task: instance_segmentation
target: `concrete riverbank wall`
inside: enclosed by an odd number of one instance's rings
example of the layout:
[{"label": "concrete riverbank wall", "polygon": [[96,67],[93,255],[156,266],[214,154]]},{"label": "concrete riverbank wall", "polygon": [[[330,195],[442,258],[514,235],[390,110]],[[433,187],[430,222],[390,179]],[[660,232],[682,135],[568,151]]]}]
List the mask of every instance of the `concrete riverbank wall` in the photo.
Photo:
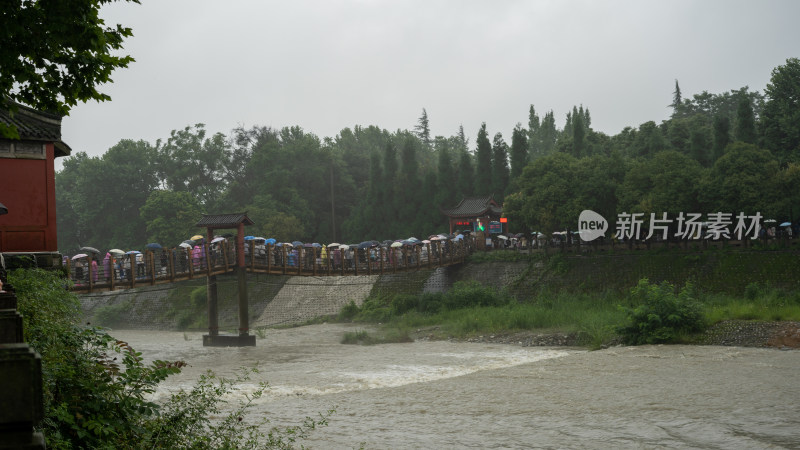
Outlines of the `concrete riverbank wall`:
[{"label": "concrete riverbank wall", "polygon": [[[331,277],[298,277],[278,275],[248,275],[249,313],[252,328],[302,323],[318,317],[334,315],[351,302],[360,306],[369,295],[418,294],[425,292],[447,292],[457,281],[474,280],[497,289],[505,289],[521,301],[530,300],[543,290],[563,290],[575,292],[615,291],[623,295],[643,277],[655,282],[665,281],[680,286],[690,281],[703,290],[739,295],[751,284],[756,283],[795,290],[800,289],[800,277],[796,264],[800,253],[793,251],[716,251],[661,251],[563,256],[559,255],[467,263],[463,265],[386,275]],[[86,321],[111,328],[142,329],[185,329],[202,330],[206,328],[206,282],[204,278],[175,283],[80,296]],[[235,276],[217,276],[220,329],[233,332],[238,326],[237,285]]]}]

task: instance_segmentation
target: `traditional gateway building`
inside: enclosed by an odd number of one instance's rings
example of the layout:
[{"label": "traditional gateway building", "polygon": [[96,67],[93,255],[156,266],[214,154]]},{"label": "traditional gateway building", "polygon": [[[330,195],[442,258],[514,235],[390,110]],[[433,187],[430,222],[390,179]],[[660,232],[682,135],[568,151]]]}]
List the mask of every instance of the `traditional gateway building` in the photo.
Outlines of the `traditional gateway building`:
[{"label": "traditional gateway building", "polygon": [[502,214],[502,207],[497,204],[492,195],[484,197],[471,197],[462,199],[458,205],[449,209],[441,209],[442,213],[448,217],[450,231],[451,235],[455,229],[459,229],[463,230],[468,229],[474,232],[489,228],[489,222],[499,222]]},{"label": "traditional gateway building", "polygon": [[38,111],[22,105],[17,105],[18,110],[12,116],[4,104],[0,103],[0,124],[16,126],[20,139],[10,139],[0,135],[0,202],[7,208],[7,213],[0,216],[0,252],[7,254],[22,253],[34,255],[39,266],[60,264],[57,245],[54,159],[71,154],[71,148],[61,141],[61,116]]}]

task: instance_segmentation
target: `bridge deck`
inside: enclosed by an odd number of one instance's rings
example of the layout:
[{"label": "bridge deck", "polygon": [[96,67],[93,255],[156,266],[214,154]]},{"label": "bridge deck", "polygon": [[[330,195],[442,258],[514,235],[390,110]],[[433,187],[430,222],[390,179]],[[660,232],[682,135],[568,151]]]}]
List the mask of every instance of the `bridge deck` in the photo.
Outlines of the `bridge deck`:
[{"label": "bridge deck", "polygon": [[[446,248],[441,245],[427,246],[424,251],[420,247],[407,251],[386,251],[382,248],[373,253],[373,258],[359,251],[352,259],[336,260],[329,254],[325,259],[311,251],[293,256],[282,250],[278,253],[269,248],[264,252],[253,251],[255,258],[246,255],[245,270],[250,273],[315,277],[330,276],[347,276],[380,275],[444,267],[463,263],[467,255],[472,252],[473,247],[464,243]],[[70,279],[74,281],[71,290],[77,293],[90,293],[172,283],[236,272],[235,255],[228,253],[225,247],[216,252],[205,253],[211,255],[210,264],[208,258],[194,258],[190,250],[167,250],[164,257],[160,257],[160,252],[145,252],[137,264],[136,255],[126,255],[119,259],[112,258],[77,267],[73,264],[67,264]]]}]

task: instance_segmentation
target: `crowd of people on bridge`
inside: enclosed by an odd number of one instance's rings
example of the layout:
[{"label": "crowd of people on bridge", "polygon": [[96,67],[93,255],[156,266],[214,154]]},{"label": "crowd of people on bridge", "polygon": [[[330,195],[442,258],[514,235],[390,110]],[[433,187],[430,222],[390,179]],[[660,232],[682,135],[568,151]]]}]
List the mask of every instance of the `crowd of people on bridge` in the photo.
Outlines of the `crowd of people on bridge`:
[{"label": "crowd of people on bridge", "polygon": [[[449,257],[458,246],[472,245],[469,232],[454,234],[436,234],[422,240],[412,237],[405,239],[377,241],[365,241],[358,244],[285,242],[279,242],[274,239],[245,235],[243,249],[246,265],[255,264],[262,266],[295,270],[311,270],[340,272],[377,270],[383,266],[387,270],[415,266]],[[204,271],[208,269],[237,265],[236,236],[214,236],[208,243],[202,235],[195,235],[174,247],[166,248],[157,243],[147,244],[144,252],[133,250],[110,249],[103,254],[94,247],[81,247],[79,254],[64,258],[64,265],[70,269],[71,278],[78,284],[129,280],[165,276],[169,273],[180,274]]]}]

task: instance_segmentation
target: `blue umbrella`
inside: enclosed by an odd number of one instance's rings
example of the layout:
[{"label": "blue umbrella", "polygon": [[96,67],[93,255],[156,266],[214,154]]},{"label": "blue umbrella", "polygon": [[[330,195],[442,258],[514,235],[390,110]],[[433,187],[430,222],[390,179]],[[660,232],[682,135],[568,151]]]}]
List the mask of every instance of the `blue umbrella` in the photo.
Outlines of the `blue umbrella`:
[{"label": "blue umbrella", "polygon": [[134,250],[126,252],[126,254],[137,254],[141,253],[141,252]]},{"label": "blue umbrella", "polygon": [[303,246],[303,243],[300,241],[294,241],[290,243],[295,247],[298,247]]},{"label": "blue umbrella", "polygon": [[146,249],[151,250],[158,250],[163,248],[160,244],[156,243],[150,243],[146,245]]},{"label": "blue umbrella", "polygon": [[358,246],[359,249],[363,249],[368,248],[373,246],[373,242],[371,241],[365,241],[358,244]]},{"label": "blue umbrella", "polygon": [[273,238],[269,238],[265,240],[265,244],[276,244],[277,240]]},{"label": "blue umbrella", "polygon": [[255,239],[255,236],[245,236],[244,239],[245,241],[249,241]]},{"label": "blue umbrella", "polygon": [[778,225],[781,227],[791,226],[791,223],[789,222],[785,222]]}]

